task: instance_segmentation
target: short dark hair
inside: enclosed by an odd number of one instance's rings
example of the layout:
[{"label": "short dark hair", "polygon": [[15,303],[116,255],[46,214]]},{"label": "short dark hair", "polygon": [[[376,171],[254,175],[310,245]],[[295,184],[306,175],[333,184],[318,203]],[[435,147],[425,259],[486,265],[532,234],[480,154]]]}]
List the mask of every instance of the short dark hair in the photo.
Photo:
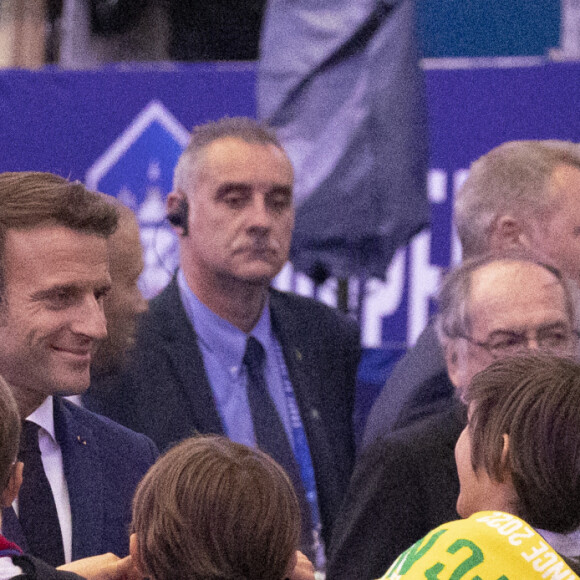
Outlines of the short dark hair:
[{"label": "short dark hair", "polygon": [[7,172],[0,175],[0,298],[4,295],[5,286],[3,262],[6,234],[8,230],[32,228],[50,224],[59,225],[84,233],[108,237],[115,231],[118,219],[117,210],[100,195],[86,189],[79,181],[71,182],[59,176],[50,173],[36,172]]},{"label": "short dark hair", "polygon": [[463,395],[466,403],[470,406],[469,432],[471,438],[472,462],[474,470],[483,468],[493,480],[502,481],[502,462],[503,434],[510,436],[507,464],[517,497],[516,514],[534,527],[565,534],[580,526],[580,365],[571,359],[542,354],[528,355],[498,360],[475,376]]},{"label": "short dark hair", "polygon": [[234,578],[258,580],[282,580],[299,542],[300,516],[298,502],[291,483],[282,468],[265,453],[217,436],[202,436],[187,439],[171,449],[156,462],[138,486],[133,503],[133,531],[137,537],[139,558],[146,574],[157,580],[171,580],[178,578],[198,580]]},{"label": "short dark hair", "polygon": [[4,379],[0,375],[0,493],[4,491],[8,483],[11,471],[12,464],[16,461],[19,445],[21,426],[21,421],[17,404],[10,388]]},{"label": "short dark hair", "polygon": [[273,129],[258,121],[247,117],[225,117],[217,121],[210,122],[194,127],[187,147],[182,154],[179,159],[174,172],[173,190],[183,189],[183,183],[187,175],[195,165],[201,149],[220,139],[229,138],[236,138],[251,144],[266,145],[271,145],[283,150],[282,144],[278,139]]}]

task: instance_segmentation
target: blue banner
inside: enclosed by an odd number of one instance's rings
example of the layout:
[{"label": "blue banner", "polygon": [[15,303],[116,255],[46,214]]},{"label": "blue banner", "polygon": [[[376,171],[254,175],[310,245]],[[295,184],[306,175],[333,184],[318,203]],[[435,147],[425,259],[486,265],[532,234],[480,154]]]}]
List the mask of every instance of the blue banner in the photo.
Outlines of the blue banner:
[{"label": "blue banner", "polygon": [[[143,288],[151,296],[165,283],[175,263],[175,240],[163,221],[165,197],[171,186],[173,167],[193,125],[225,115],[255,115],[255,65],[225,63],[151,66],[120,66],[91,71],[65,71],[49,68],[38,71],[0,70],[0,129],[5,145],[0,156],[1,171],[28,170],[50,171],[87,182],[90,186],[120,197],[137,212],[142,225],[147,267]],[[444,269],[460,255],[452,234],[451,211],[453,194],[464,178],[470,162],[505,140],[559,138],[580,142],[580,63],[546,63],[539,66],[425,71],[430,138],[430,172],[427,180],[433,228],[422,232],[396,253],[384,279],[370,278],[362,286],[357,278],[350,285],[352,309],[361,303],[363,341],[366,347],[400,349],[417,338],[433,307],[433,298]],[[286,266],[276,284],[308,295],[314,292],[313,282]],[[319,291],[319,298],[331,304],[336,303],[336,280],[330,279]]]}]

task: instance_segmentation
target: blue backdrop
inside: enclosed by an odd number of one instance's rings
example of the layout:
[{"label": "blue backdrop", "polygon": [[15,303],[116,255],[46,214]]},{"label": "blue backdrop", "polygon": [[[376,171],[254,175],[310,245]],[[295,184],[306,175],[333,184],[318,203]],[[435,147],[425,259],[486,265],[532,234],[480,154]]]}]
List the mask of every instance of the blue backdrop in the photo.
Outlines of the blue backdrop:
[{"label": "blue backdrop", "polygon": [[[65,71],[49,68],[37,71],[0,71],[0,130],[4,146],[0,155],[0,170],[43,170],[86,181],[90,186],[123,198],[139,214],[146,251],[147,272],[142,287],[151,296],[165,283],[175,262],[174,239],[163,221],[163,200],[170,188],[172,169],[192,125],[224,115],[255,115],[254,89],[256,72],[253,64],[223,64],[211,65],[119,66],[93,71]],[[454,189],[460,184],[471,161],[505,140],[557,138],[580,141],[580,63],[548,63],[524,68],[457,70],[427,70],[426,78],[430,139],[429,193],[432,221],[431,230],[422,232],[407,247],[398,251],[386,274],[386,280],[368,279],[361,311],[363,340],[368,348],[392,350],[381,359],[381,351],[369,351],[365,354],[376,373],[363,365],[361,376],[377,389],[397,354],[416,339],[432,310],[432,300],[444,268],[460,256],[451,229],[451,206]],[[278,285],[309,294],[314,287],[289,267],[279,276]],[[335,299],[336,281],[330,280],[320,291],[320,297],[331,304]],[[353,304],[357,301],[357,280],[351,284]]]}]

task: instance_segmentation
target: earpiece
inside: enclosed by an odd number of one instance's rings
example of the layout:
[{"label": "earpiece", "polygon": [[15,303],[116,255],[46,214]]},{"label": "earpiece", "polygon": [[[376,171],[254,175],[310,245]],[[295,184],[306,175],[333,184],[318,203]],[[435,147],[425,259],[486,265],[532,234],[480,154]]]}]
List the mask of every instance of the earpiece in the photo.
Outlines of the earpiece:
[{"label": "earpiece", "polygon": [[187,200],[183,198],[179,200],[177,208],[172,212],[167,214],[167,220],[175,227],[181,227],[183,230],[183,235],[188,235],[188,213],[189,209]]}]

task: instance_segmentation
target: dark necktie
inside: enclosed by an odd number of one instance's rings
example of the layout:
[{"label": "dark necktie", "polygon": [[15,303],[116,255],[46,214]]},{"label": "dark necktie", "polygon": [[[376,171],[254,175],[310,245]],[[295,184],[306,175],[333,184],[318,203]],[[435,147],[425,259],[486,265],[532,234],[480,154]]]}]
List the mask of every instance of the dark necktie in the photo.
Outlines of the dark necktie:
[{"label": "dark necktie", "polygon": [[247,341],[246,349],[243,361],[246,367],[248,377],[247,384],[248,399],[252,417],[254,430],[258,446],[284,468],[294,487],[300,505],[302,529],[301,549],[309,558],[313,558],[312,535],[312,521],[310,511],[301,477],[299,468],[285,431],[284,426],[269,393],[263,371],[265,355],[263,347],[255,338],[250,336]]},{"label": "dark necktie", "polygon": [[18,498],[18,504],[19,520],[31,554],[55,566],[61,565],[65,563],[62,537],[55,504],[52,492],[42,464],[38,436],[39,426],[29,421],[23,423],[18,460],[24,462],[23,481]]}]

